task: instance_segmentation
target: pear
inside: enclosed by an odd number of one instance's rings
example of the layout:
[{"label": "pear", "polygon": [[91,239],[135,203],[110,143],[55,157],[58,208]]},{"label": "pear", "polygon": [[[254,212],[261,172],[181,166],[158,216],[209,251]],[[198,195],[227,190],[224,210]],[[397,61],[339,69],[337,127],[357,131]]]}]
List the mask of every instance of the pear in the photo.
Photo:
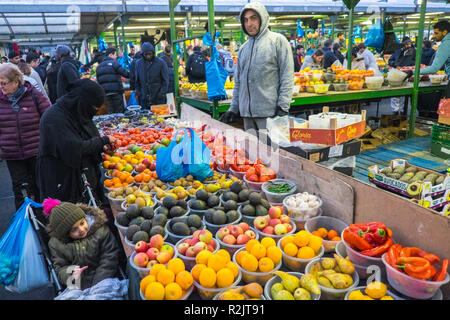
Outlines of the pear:
[{"label": "pear", "polygon": [[323,276],[319,276],[317,279],[319,285],[320,285],[327,288],[334,288],[330,281],[325,277]]},{"label": "pear", "polygon": [[331,258],[324,258],[323,260],[322,258],[321,264],[323,268],[323,269],[327,270],[329,269],[333,269],[336,265],[336,260],[335,260]]},{"label": "pear", "polygon": [[218,300],[245,300],[245,298],[242,294],[235,292],[232,290],[228,290],[224,292],[218,297]]},{"label": "pear", "polygon": [[289,291],[285,290],[281,290],[273,297],[275,301],[276,300],[295,300],[294,296]]},{"label": "pear", "polygon": [[263,293],[263,289],[261,285],[258,283],[254,282],[249,284],[248,284],[243,287],[243,290],[249,297],[254,298],[259,298]]},{"label": "pear", "polygon": [[293,293],[300,285],[300,280],[296,277],[285,272],[281,271],[276,271],[273,273],[277,275],[282,279],[282,283],[285,289],[291,293]]},{"label": "pear", "polygon": [[271,288],[271,296],[274,297],[275,297],[275,296],[279,291],[284,290],[284,285],[283,287],[282,283],[275,283]]},{"label": "pear", "polygon": [[355,270],[354,265],[348,260],[340,257],[336,254],[334,254],[334,256],[341,271],[346,274],[352,274]]},{"label": "pear", "polygon": [[317,295],[318,295],[322,292],[321,291],[318,285],[317,279],[311,274],[304,274],[300,279],[300,285],[307,290]]},{"label": "pear", "polygon": [[328,270],[325,270],[321,272],[318,273],[318,276],[324,276],[326,277],[328,275],[336,274],[336,271],[332,269]]},{"label": "pear", "polygon": [[323,270],[323,269],[321,265],[321,263],[318,263],[314,264],[311,268],[309,273],[316,277],[317,277],[318,272],[324,271]]},{"label": "pear", "polygon": [[295,290],[294,295],[295,300],[311,300],[311,296],[309,292],[305,289],[300,287]]},{"label": "pear", "polygon": [[353,284],[353,279],[349,275],[341,273],[332,273],[334,274],[331,274],[323,275],[330,281],[334,288],[339,289],[343,289],[347,288]]}]

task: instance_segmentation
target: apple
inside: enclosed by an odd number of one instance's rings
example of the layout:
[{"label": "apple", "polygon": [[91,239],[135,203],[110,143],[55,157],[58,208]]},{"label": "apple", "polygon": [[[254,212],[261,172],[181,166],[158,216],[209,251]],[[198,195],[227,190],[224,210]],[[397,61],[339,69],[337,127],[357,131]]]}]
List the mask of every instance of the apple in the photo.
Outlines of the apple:
[{"label": "apple", "polygon": [[280,235],[285,234],[287,233],[287,229],[285,225],[283,224],[279,224],[277,225],[276,225],[274,229],[275,233],[275,234]]},{"label": "apple", "polygon": [[230,234],[230,230],[226,227],[222,227],[218,230],[217,235],[218,239],[223,240],[223,239],[226,235]]},{"label": "apple", "polygon": [[282,212],[282,211],[279,206],[271,206],[269,210],[269,214],[270,218],[274,219],[278,219],[281,216]]},{"label": "apple", "polygon": [[141,163],[143,165],[147,168],[148,168],[151,163],[149,159],[148,158],[144,158]]},{"label": "apple", "polygon": [[244,234],[239,235],[236,242],[238,245],[242,245],[247,243],[247,242],[252,239],[251,238],[250,236],[244,233]]},{"label": "apple", "polygon": [[290,221],[290,219],[288,215],[282,214],[280,217],[281,223],[289,223]]},{"label": "apple", "polygon": [[244,233],[250,229],[250,227],[247,223],[243,222],[242,222],[238,224],[238,228],[239,227],[242,229]]},{"label": "apple", "polygon": [[149,261],[149,258],[146,253],[142,252],[136,254],[133,260],[136,266],[137,266],[141,268],[145,268],[147,265]]},{"label": "apple", "polygon": [[207,250],[211,252],[214,252],[215,248],[215,246],[213,247],[212,245],[208,244],[207,246]]},{"label": "apple", "polygon": [[146,253],[148,256],[150,260],[155,260],[157,255],[159,252],[160,251],[156,248],[151,247],[153,248],[148,249]]},{"label": "apple", "polygon": [[183,242],[183,243],[187,243],[190,247],[191,246],[190,243],[191,238],[187,238],[189,239],[185,239]]},{"label": "apple", "polygon": [[252,239],[256,239],[256,235],[254,231],[249,229],[250,230],[245,231],[245,233],[243,234],[247,235]]},{"label": "apple", "polygon": [[265,218],[261,216],[259,216],[255,218],[254,222],[254,226],[259,230],[263,230],[268,224]]},{"label": "apple", "polygon": [[230,245],[234,245],[236,243],[236,239],[233,235],[229,234],[230,235],[226,235],[223,239],[223,242]]},{"label": "apple", "polygon": [[186,254],[184,254],[188,257],[194,257],[196,256],[195,252],[194,247],[190,246],[192,247],[190,247],[186,250]]},{"label": "apple", "polygon": [[242,228],[238,227],[240,226],[235,225],[231,225],[230,227],[230,231],[231,235],[232,235],[236,238],[241,234],[243,234],[244,233],[242,229]]},{"label": "apple", "polygon": [[195,239],[199,239],[200,232],[203,230],[196,230],[193,234],[192,238]]},{"label": "apple", "polygon": [[273,235],[274,233],[274,228],[271,226],[266,226],[262,231],[263,233]]},{"label": "apple", "polygon": [[193,248],[194,248],[195,255],[197,255],[200,251],[208,249],[207,248],[207,244],[203,242],[199,242],[195,244]]},{"label": "apple", "polygon": [[216,243],[214,238],[212,239],[211,240],[208,244],[209,245],[210,245],[214,248],[216,248]]},{"label": "apple", "polygon": [[148,246],[146,242],[144,241],[138,241],[135,245],[135,252],[139,253],[142,252],[146,252],[148,250]]},{"label": "apple", "polygon": [[159,252],[156,258],[157,261],[162,264],[166,264],[171,258],[171,254],[167,251],[162,251],[160,252]]},{"label": "apple", "polygon": [[183,243],[180,244],[177,249],[178,249],[178,253],[182,254],[180,255],[185,255],[188,248],[190,247],[188,243],[183,242]]},{"label": "apple", "polygon": [[146,168],[146,166],[142,164],[140,164],[136,167],[135,171],[136,169],[136,172],[143,172]]},{"label": "apple", "polygon": [[209,243],[212,238],[213,237],[211,232],[209,230],[203,229],[202,231],[201,229],[198,237],[200,241],[205,243],[205,244]]},{"label": "apple", "polygon": [[163,246],[164,242],[164,239],[161,234],[156,234],[150,238],[150,243],[152,247],[159,249]]},{"label": "apple", "polygon": [[271,219],[269,225],[275,228],[276,225],[281,224],[281,220],[279,219]]},{"label": "apple", "polygon": [[154,160],[150,165],[149,169],[152,171],[156,171],[156,163]]},{"label": "apple", "polygon": [[172,246],[168,244],[166,244],[162,246],[160,251],[163,252],[161,251],[165,251],[169,252],[169,253],[171,256],[172,258],[174,254],[174,250]]},{"label": "apple", "polygon": [[293,226],[289,223],[284,224],[286,227],[287,233],[291,232],[293,230]]},{"label": "apple", "polygon": [[160,263],[156,260],[150,260],[147,265],[146,268],[152,268],[154,265]]}]

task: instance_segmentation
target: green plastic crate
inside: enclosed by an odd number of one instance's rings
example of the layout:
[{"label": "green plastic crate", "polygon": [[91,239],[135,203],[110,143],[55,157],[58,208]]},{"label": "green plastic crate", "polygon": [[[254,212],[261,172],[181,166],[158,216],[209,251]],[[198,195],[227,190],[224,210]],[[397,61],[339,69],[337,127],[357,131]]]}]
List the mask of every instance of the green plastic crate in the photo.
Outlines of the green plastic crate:
[{"label": "green plastic crate", "polygon": [[449,126],[442,124],[435,123],[432,128],[432,129],[431,133],[432,143],[436,143],[437,142],[450,145],[450,126]]},{"label": "green plastic crate", "polygon": [[450,157],[450,144],[444,144],[437,142],[432,142],[431,147],[431,154],[443,159],[449,159]]}]

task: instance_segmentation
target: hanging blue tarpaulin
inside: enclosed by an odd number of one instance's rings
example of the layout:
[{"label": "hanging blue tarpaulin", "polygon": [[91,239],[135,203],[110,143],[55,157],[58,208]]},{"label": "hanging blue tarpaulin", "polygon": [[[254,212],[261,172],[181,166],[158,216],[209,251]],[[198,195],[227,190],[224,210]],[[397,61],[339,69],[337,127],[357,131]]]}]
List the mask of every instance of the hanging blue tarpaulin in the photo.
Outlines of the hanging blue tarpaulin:
[{"label": "hanging blue tarpaulin", "polygon": [[297,38],[303,38],[305,35],[305,33],[301,25],[301,20],[297,20]]},{"label": "hanging blue tarpaulin", "polygon": [[98,48],[100,52],[106,51],[107,50],[107,46],[105,41],[103,37],[100,37],[98,40]]}]

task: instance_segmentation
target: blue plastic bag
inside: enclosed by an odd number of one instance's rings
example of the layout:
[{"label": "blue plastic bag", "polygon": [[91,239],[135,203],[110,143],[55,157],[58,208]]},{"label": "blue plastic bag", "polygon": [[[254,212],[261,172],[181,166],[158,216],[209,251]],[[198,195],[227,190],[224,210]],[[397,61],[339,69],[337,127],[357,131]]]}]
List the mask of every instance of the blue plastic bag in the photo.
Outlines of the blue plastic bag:
[{"label": "blue plastic bag", "polygon": [[139,105],[139,104],[135,96],[135,91],[133,90],[130,96],[127,106]]},{"label": "blue plastic bag", "polygon": [[195,131],[191,128],[186,128],[187,132],[180,143],[182,145],[185,164],[186,165],[187,173],[193,176],[195,180],[203,181],[205,179],[212,176],[213,172],[210,166],[210,162],[211,152]]},{"label": "blue plastic bag", "polygon": [[370,47],[374,48],[380,52],[382,48],[384,43],[384,33],[383,26],[380,18],[375,23],[369,30],[366,36],[365,42],[364,43],[366,47]]},{"label": "blue plastic bag", "polygon": [[207,84],[207,94],[209,100],[222,100],[227,99],[227,95],[225,89],[225,83],[227,78],[229,74],[222,64],[218,50],[217,50],[210,34],[206,33],[203,38],[204,45],[211,46],[212,52],[211,59],[205,64],[205,68]]},{"label": "blue plastic bag", "polygon": [[[186,177],[188,173],[185,164],[183,150],[183,140],[186,135],[185,135],[182,140],[178,145],[175,138],[167,147],[162,147],[157,150],[156,167],[156,171],[158,178],[162,181],[174,181],[182,177]],[[175,133],[174,138],[178,135],[179,130]]]}]

